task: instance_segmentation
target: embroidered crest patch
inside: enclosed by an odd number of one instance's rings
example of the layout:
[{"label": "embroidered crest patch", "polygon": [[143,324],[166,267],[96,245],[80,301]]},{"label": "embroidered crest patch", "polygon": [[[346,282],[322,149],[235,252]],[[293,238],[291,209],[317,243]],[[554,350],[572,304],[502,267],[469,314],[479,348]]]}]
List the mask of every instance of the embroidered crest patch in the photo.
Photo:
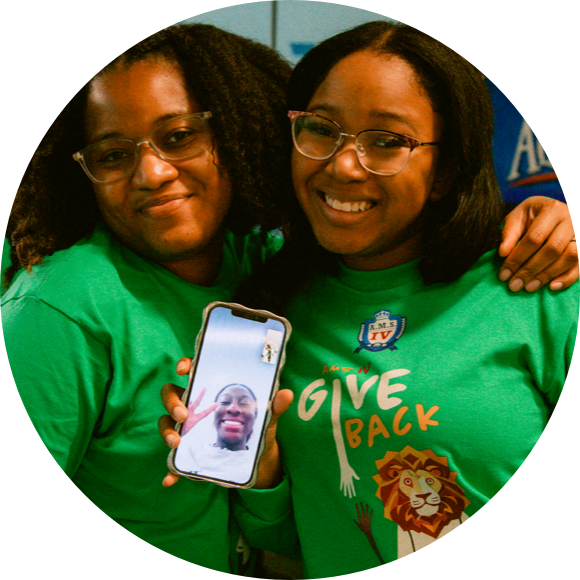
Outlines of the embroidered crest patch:
[{"label": "embroidered crest patch", "polygon": [[392,351],[397,349],[395,342],[401,337],[405,330],[406,324],[406,317],[398,315],[392,316],[390,311],[382,310],[374,314],[374,318],[365,320],[361,325],[358,340],[360,346],[353,352],[357,353],[363,348],[372,352],[376,352],[381,351],[387,348]]}]

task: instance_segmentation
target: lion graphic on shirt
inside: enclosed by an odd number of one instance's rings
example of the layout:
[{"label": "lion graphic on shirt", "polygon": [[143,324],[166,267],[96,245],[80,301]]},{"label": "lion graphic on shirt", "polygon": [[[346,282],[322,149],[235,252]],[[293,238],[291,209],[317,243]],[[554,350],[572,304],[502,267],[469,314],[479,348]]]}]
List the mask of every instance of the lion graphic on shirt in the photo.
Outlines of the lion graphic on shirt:
[{"label": "lion graphic on shirt", "polygon": [[465,496],[464,491],[456,482],[457,474],[449,469],[447,458],[438,456],[431,450],[418,451],[407,445],[401,452],[388,451],[381,460],[375,461],[379,473],[373,478],[379,486],[375,496],[381,499],[384,507],[384,517],[396,523],[399,527],[399,557],[415,551],[445,534],[467,519],[464,510],[470,503]]}]

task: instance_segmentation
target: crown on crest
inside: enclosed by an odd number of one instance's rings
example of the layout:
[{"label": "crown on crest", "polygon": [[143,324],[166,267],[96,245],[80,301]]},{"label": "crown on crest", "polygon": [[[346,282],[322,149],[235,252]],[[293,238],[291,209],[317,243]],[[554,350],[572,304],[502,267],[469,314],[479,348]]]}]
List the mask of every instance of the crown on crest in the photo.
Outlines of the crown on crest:
[{"label": "crown on crest", "polygon": [[376,320],[380,320],[389,319],[390,317],[390,311],[383,310],[381,311],[380,311],[375,314],[375,318]]}]

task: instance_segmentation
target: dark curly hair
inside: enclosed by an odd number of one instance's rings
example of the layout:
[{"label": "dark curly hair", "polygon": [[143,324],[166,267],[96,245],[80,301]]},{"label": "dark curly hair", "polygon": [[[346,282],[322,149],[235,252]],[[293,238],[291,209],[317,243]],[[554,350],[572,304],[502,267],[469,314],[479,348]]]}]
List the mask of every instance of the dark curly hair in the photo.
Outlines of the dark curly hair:
[{"label": "dark curly hair", "polygon": [[[261,44],[209,25],[186,24],[169,27],[138,43],[108,65],[100,74],[119,64],[127,65],[151,57],[163,57],[179,65],[188,92],[203,110],[212,110],[211,124],[221,169],[226,170],[232,185],[233,199],[225,225],[235,233],[244,234],[259,225],[263,233],[284,225],[285,216],[284,203],[293,197],[288,162],[291,145],[285,103],[285,93],[291,68],[275,51]],[[8,224],[7,235],[11,245],[11,267],[6,270],[4,279],[7,287],[19,268],[29,269],[56,251],[70,246],[91,233],[100,216],[91,183],[71,155],[85,146],[83,131],[85,108],[90,81],[74,97],[62,111],[41,142],[26,171],[17,193]]]},{"label": "dark curly hair", "polygon": [[[287,104],[289,110],[306,110],[314,93],[335,65],[350,54],[369,49],[381,55],[399,57],[411,66],[430,100],[433,108],[443,119],[443,129],[436,171],[436,184],[445,195],[438,201],[430,201],[424,230],[422,255],[419,270],[426,284],[451,282],[467,271],[483,253],[497,246],[500,239],[500,226],[504,211],[495,175],[492,149],[493,111],[490,97],[483,75],[462,57],[435,39],[407,25],[383,21],[372,21],[331,37],[309,51],[293,70],[289,84]],[[263,271],[256,272],[241,289],[237,298],[249,307],[255,303],[282,313],[287,302],[314,273],[336,267],[336,257],[318,244],[304,214],[293,208],[290,235],[282,250],[270,260]]]}]

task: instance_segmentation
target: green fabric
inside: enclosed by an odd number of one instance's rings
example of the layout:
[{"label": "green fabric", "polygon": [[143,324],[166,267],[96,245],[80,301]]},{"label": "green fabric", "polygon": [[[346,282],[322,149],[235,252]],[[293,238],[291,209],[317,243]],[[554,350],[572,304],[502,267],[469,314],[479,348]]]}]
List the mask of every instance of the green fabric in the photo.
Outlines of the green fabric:
[{"label": "green fabric", "polygon": [[[565,292],[510,293],[496,277],[498,262],[493,252],[483,257],[469,272],[453,284],[424,286],[413,263],[386,271],[360,272],[342,266],[338,278],[321,277],[292,303],[288,317],[293,327],[281,386],[291,388],[296,395],[290,409],[278,422],[278,438],[291,482],[293,507],[301,543],[306,577],[327,577],[360,571],[393,560],[414,548],[432,537],[426,532],[402,531],[387,517],[381,496],[377,497],[380,460],[389,460],[381,472],[385,498],[399,498],[400,518],[405,523],[404,494],[410,495],[412,487],[437,502],[430,490],[441,491],[440,498],[455,492],[459,508],[450,525],[457,525],[480,509],[513,475],[537,441],[558,398],[572,354],[578,319],[578,283]],[[406,318],[405,330],[392,347],[374,352],[360,348],[358,337],[364,322],[383,310]],[[443,503],[422,507],[422,521],[434,521],[443,510]],[[290,540],[279,525],[271,531],[283,545]],[[390,338],[388,326],[372,331]],[[435,526],[431,534],[436,538],[442,531]],[[246,503],[246,508],[259,512],[259,507]]]},{"label": "green fabric", "polygon": [[221,571],[230,571],[229,542],[237,542],[236,532],[229,534],[229,491],[213,484],[183,480],[170,489],[162,487],[168,450],[156,431],[157,420],[164,412],[159,395],[161,387],[170,381],[186,386],[186,377],[176,377],[175,364],[182,355],[193,354],[195,339],[201,325],[202,309],[212,300],[229,300],[241,279],[280,244],[273,239],[265,249],[253,234],[244,238],[227,235],[222,266],[213,288],[191,285],[155,263],[143,259],[118,243],[103,225],[91,237],[51,256],[29,274],[21,271],[2,300],[4,334],[12,371],[27,411],[48,449],[77,486],[99,507],[121,525],[149,543],[186,560]]},{"label": "green fabric", "polygon": [[3,275],[6,268],[11,265],[10,254],[10,245],[8,239],[4,238],[3,248],[1,262],[1,274],[0,278],[1,290],[3,293],[6,289],[3,280]]},{"label": "green fabric", "polygon": [[290,498],[290,482],[287,476],[276,488],[263,490],[251,489],[237,491],[233,503],[234,515],[241,528],[246,539],[250,545],[255,546],[297,559],[301,559],[300,549],[297,534]]}]

